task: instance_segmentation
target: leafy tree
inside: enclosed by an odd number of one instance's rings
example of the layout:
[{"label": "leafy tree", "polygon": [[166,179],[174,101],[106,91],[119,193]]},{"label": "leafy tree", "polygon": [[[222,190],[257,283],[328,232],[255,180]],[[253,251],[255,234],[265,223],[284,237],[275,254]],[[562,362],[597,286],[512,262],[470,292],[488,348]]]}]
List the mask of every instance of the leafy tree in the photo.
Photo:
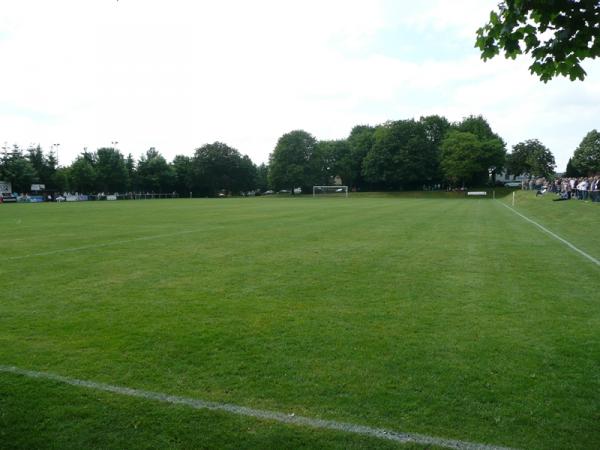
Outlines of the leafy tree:
[{"label": "leafy tree", "polygon": [[143,192],[157,192],[159,193],[172,191],[175,183],[175,174],[172,167],[168,164],[164,157],[154,148],[150,148],[138,161],[136,175],[138,186]]},{"label": "leafy tree", "polygon": [[95,189],[96,185],[96,171],[93,164],[90,162],[89,153],[85,152],[78,156],[69,169],[69,188],[80,193],[92,193],[97,191]]},{"label": "leafy tree", "polygon": [[347,140],[333,140],[331,141],[318,141],[316,149],[316,159],[320,163],[319,178],[316,183],[326,185],[331,184],[333,179],[338,176],[342,179],[345,184],[353,178],[353,174],[350,147]]},{"label": "leafy tree", "polygon": [[427,135],[425,127],[420,123],[413,120],[403,120],[401,121],[389,122],[377,129],[374,135],[374,144],[364,160],[363,165],[363,174],[366,180],[377,184],[383,187],[391,189],[412,187],[431,182],[437,172],[438,159],[435,147]]},{"label": "leafy tree", "polygon": [[24,192],[29,192],[32,183],[37,177],[35,170],[29,161],[24,158],[16,158],[11,161],[6,169],[5,176],[12,184],[13,190],[23,193]]},{"label": "leafy tree", "polygon": [[505,150],[503,141],[497,138],[483,139],[471,132],[455,130],[449,131],[441,146],[441,168],[446,178],[454,184],[483,183],[487,178],[489,168],[504,166]]},{"label": "leafy tree", "polygon": [[493,154],[495,148],[502,148],[502,156],[499,150],[496,157],[486,157],[482,154],[483,162],[487,164],[485,174],[478,175],[470,182],[483,183],[489,174],[489,169],[493,167],[492,176],[492,180],[495,180],[495,174],[504,168],[506,161],[506,144],[502,138],[496,133],[492,129],[486,119],[480,115],[476,116],[471,115],[462,119],[463,120],[452,125],[450,129],[471,133],[476,136],[484,148],[484,143],[489,143],[488,150]]},{"label": "leafy tree", "polygon": [[419,118],[419,123],[423,125],[427,138],[435,147],[439,149],[447,133],[451,127],[450,123],[445,117],[436,115],[432,115]]},{"label": "leafy tree", "polygon": [[248,191],[252,190],[256,188],[257,178],[257,170],[256,166],[248,156],[244,155],[239,162],[239,164],[236,170],[236,175],[237,179],[236,188],[240,191]]},{"label": "leafy tree", "polygon": [[481,50],[482,59],[487,60],[494,57],[503,51],[506,57],[513,59],[523,53],[530,54],[534,62],[529,68],[532,74],[536,74],[544,83],[558,75],[567,76],[572,80],[585,78],[586,73],[579,63],[588,58],[593,59],[600,55],[599,29],[600,25],[600,3],[596,0],[502,0],[498,7],[498,11],[491,11],[489,22],[477,30],[476,46]]},{"label": "leafy tree", "polygon": [[43,171],[44,167],[44,155],[41,148],[38,144],[36,147],[31,147],[27,149],[27,158],[38,174]]},{"label": "leafy tree", "polygon": [[56,170],[52,176],[52,181],[51,185],[60,193],[66,192],[66,191],[70,190],[70,185],[69,185],[71,177],[70,172],[70,168],[66,167],[61,167]]},{"label": "leafy tree", "polygon": [[51,152],[47,157],[43,152],[40,146],[38,145],[35,147],[30,147],[27,151],[27,158],[37,173],[36,182],[46,185],[46,188],[53,188],[53,175],[56,170],[56,160],[53,154]]},{"label": "leafy tree", "polygon": [[536,139],[521,142],[515,145],[511,154],[507,156],[507,166],[509,173],[516,175],[527,174],[533,176],[539,176],[548,177],[552,175],[556,166],[554,157],[550,150]]},{"label": "leafy tree", "polygon": [[419,118],[419,122],[424,127],[427,138],[432,144],[434,148],[436,165],[435,172],[433,172],[431,178],[435,181],[439,181],[443,178],[439,164],[441,152],[441,144],[452,127],[451,123],[443,116],[434,115]]},{"label": "leafy tree", "polygon": [[451,130],[442,144],[441,166],[446,178],[454,184],[463,184],[472,179],[474,175],[482,170],[481,165],[478,160],[478,156],[480,152],[480,142],[477,137],[473,133]]},{"label": "leafy tree", "polygon": [[266,164],[262,163],[257,167],[256,188],[263,192],[269,189],[269,183],[268,178],[269,168]]},{"label": "leafy tree", "polygon": [[573,158],[569,158],[566,168],[565,176],[570,177],[578,177],[582,176],[582,173],[577,169],[573,163]]},{"label": "leafy tree", "polygon": [[499,135],[494,132],[489,124],[486,119],[479,115],[480,116],[468,116],[458,123],[454,124],[454,128],[459,131],[472,133],[481,140],[496,139],[502,140]]},{"label": "leafy tree", "polygon": [[49,152],[47,156],[45,154],[44,161],[44,169],[41,175],[41,181],[48,187],[54,189],[57,187],[54,183],[54,175],[58,168],[58,162],[53,152]]},{"label": "leafy tree", "polygon": [[350,175],[347,180],[345,178],[343,183],[360,189],[366,187],[367,183],[363,175],[363,163],[365,158],[373,146],[374,140],[374,135],[376,128],[366,125],[356,125],[351,131],[347,139],[350,152]]},{"label": "leafy tree", "polygon": [[123,192],[127,190],[128,184],[128,173],[123,155],[117,149],[111,148],[101,148],[97,150],[95,158],[93,158],[96,178],[96,191],[108,193]]},{"label": "leafy tree", "polygon": [[86,146],[81,154],[81,158],[85,159],[85,160],[93,166],[97,165],[96,164],[97,154],[93,152],[89,152]]},{"label": "leafy tree", "polygon": [[573,157],[573,163],[577,170],[583,174],[595,174],[600,173],[600,133],[594,129],[585,136],[578,147],[575,151]]},{"label": "leafy tree", "polygon": [[136,190],[137,185],[136,176],[136,168],[135,161],[133,156],[130,152],[125,160],[125,165],[128,175],[127,179],[128,183],[127,186],[127,190],[130,191]]},{"label": "leafy tree", "polygon": [[316,183],[319,178],[321,165],[316,152],[316,139],[310,134],[302,130],[298,130],[287,133],[280,137],[276,146],[269,159],[269,182],[276,189],[289,188],[293,194],[294,187],[300,187],[307,188]]},{"label": "leafy tree", "polygon": [[171,164],[174,174],[175,179],[174,182],[174,189],[181,195],[187,195],[193,190],[193,183],[192,162],[190,157],[182,155],[177,155]]},{"label": "leafy tree", "polygon": [[255,167],[247,156],[242,157],[238,151],[223,143],[216,142],[197,149],[192,160],[193,190],[203,195],[213,196],[223,190],[229,193],[253,189],[256,175]]},{"label": "leafy tree", "polygon": [[38,177],[38,175],[30,161],[25,157],[20,149],[15,145],[11,152],[5,147],[0,162],[0,178],[11,183],[13,191],[21,193],[25,193],[30,191],[31,185]]}]

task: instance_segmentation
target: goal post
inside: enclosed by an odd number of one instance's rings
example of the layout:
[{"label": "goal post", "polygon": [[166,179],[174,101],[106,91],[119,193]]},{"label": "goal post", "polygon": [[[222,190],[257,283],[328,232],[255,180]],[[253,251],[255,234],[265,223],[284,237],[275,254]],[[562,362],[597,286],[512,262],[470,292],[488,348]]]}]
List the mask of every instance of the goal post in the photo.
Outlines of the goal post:
[{"label": "goal post", "polygon": [[313,186],[313,197],[322,196],[326,196],[330,197],[332,196],[337,197],[341,197],[348,198],[348,186],[342,186],[336,185],[334,186]]}]

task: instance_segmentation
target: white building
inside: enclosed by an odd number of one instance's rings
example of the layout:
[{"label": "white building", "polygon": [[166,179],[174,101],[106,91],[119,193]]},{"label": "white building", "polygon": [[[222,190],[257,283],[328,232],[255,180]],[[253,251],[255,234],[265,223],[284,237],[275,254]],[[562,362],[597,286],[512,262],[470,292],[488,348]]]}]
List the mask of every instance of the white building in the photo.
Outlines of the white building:
[{"label": "white building", "polygon": [[523,174],[515,176],[511,174],[510,176],[505,170],[504,172],[496,174],[496,181],[499,182],[505,183],[510,182],[521,182],[525,180],[529,180],[530,176]]}]

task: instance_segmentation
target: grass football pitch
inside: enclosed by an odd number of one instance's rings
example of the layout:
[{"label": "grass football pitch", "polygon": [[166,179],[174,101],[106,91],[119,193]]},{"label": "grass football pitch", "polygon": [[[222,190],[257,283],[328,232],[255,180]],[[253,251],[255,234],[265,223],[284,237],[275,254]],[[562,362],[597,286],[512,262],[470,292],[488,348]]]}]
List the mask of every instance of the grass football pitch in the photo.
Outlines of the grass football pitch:
[{"label": "grass football pitch", "polygon": [[[557,203],[519,191],[515,209],[587,254],[588,258],[510,210],[510,199],[453,199],[428,195],[353,195],[348,198],[263,198],[133,201],[0,206],[0,367],[10,367],[219,403],[468,442],[527,449],[600,449],[600,265],[600,205],[575,201]],[[0,448],[438,448],[416,444],[401,444],[367,436],[297,425],[143,399],[0,370]]]}]

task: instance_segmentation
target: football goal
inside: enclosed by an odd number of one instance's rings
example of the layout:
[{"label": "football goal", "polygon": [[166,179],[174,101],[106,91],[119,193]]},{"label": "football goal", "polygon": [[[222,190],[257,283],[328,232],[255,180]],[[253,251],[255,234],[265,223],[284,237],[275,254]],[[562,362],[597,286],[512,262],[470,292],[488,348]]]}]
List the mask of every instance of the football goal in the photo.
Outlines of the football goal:
[{"label": "football goal", "polygon": [[331,196],[348,197],[348,186],[313,186],[313,197],[322,196],[326,196],[330,197]]}]

